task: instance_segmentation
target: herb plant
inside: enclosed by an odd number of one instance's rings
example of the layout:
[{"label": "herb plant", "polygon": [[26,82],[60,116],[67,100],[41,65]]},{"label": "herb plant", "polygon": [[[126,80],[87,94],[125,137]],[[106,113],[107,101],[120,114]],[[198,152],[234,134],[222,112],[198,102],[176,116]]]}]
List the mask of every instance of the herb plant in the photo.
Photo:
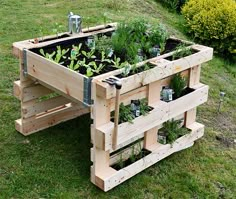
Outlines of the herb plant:
[{"label": "herb plant", "polygon": [[192,54],[192,52],[191,48],[188,48],[185,44],[181,44],[176,47],[174,52],[172,56],[172,60],[173,60],[187,56]]},{"label": "herb plant", "polygon": [[172,78],[170,82],[170,88],[172,88],[174,92],[174,96],[177,98],[178,98],[182,95],[187,83],[186,78],[181,76],[181,74],[179,73],[177,74],[175,74]]},{"label": "herb plant", "polygon": [[127,122],[132,123],[132,120],[136,118],[135,117],[132,113],[131,108],[130,106],[124,106],[124,104],[122,103],[120,104],[119,117],[119,123]]},{"label": "herb plant", "polygon": [[96,43],[95,49],[100,52],[105,51],[106,53],[108,49],[112,47],[112,44],[111,37],[106,37],[108,36],[104,35],[100,37],[96,36],[95,39],[95,45]]},{"label": "herb plant", "polygon": [[167,143],[173,144],[174,141],[180,137],[189,133],[188,129],[186,128],[184,128],[180,126],[181,122],[181,120],[175,120],[173,119],[168,121],[164,123],[163,122],[162,132],[163,130],[166,135],[166,139]]}]

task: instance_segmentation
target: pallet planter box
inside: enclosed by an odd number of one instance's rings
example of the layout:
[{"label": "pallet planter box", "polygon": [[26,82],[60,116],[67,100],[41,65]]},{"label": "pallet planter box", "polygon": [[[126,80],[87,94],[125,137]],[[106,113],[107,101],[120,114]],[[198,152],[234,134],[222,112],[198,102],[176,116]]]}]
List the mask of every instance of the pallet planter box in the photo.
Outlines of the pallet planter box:
[{"label": "pallet planter box", "polygon": [[[31,40],[13,43],[13,54],[17,56],[20,60],[20,80],[14,82],[14,94],[21,102],[21,118],[16,121],[16,129],[24,135],[28,135],[62,122],[90,112],[93,123],[91,126],[91,141],[93,145],[91,149],[91,160],[93,164],[91,167],[91,181],[97,186],[105,191],[109,190],[135,175],[143,170],[175,152],[185,149],[193,145],[196,140],[203,136],[204,126],[196,122],[196,107],[207,101],[208,95],[208,86],[200,83],[200,74],[201,64],[211,60],[213,55],[213,49],[205,46],[190,43],[171,37],[169,41],[175,43],[186,43],[193,53],[187,56],[171,60],[175,52],[173,51],[145,60],[137,64],[137,69],[142,68],[144,64],[148,64],[152,66],[146,71],[139,70],[138,73],[127,76],[122,76],[124,68],[113,70],[90,78],[85,75],[69,69],[62,65],[49,60],[42,56],[38,53],[40,48],[47,49],[54,48],[58,45],[71,45],[79,42],[92,35],[112,33],[116,28],[116,24],[109,24],[106,26],[99,26],[92,28],[83,30],[81,34],[73,35],[65,33],[66,36],[61,38],[52,37],[36,44]],[[118,79],[123,86],[120,91],[120,101],[125,105],[129,105],[131,101],[146,98],[149,106],[153,108],[148,114],[137,117],[131,123],[127,122],[118,125],[116,142],[114,145],[114,122],[111,121],[111,112],[115,111],[116,97],[116,91],[115,87],[108,84],[102,80],[112,77]],[[162,126],[162,124],[173,118],[182,118],[184,122],[183,125],[192,132],[179,138],[172,144],[161,145],[158,141],[158,131]],[[163,86],[169,85],[172,76],[179,73],[188,78],[187,86],[192,89],[192,92],[170,102],[165,102],[160,99],[160,94]],[[130,159],[130,154],[136,146],[141,146],[142,150],[148,152],[145,156],[141,157],[131,164],[119,170],[113,168],[115,164],[119,163],[119,158],[122,154],[122,160],[126,161]]]}]

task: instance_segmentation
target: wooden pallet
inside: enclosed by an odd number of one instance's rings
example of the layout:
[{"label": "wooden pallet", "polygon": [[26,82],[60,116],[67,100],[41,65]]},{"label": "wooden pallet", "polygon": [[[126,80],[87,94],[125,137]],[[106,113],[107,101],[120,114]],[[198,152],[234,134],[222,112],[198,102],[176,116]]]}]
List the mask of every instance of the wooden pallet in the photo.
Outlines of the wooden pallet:
[{"label": "wooden pallet", "polygon": [[68,120],[73,119],[79,116],[90,112],[90,109],[88,107],[84,107],[82,103],[75,103],[61,95],[58,95],[53,91],[45,87],[38,83],[32,81],[22,82],[20,80],[14,82],[14,94],[21,102],[21,118],[15,121],[16,129],[24,135],[28,135],[47,128]]},{"label": "wooden pallet", "polygon": [[[208,95],[208,86],[200,83],[200,78],[201,64],[211,60],[213,55],[213,49],[200,45],[194,44],[184,41],[196,53],[170,62],[168,58],[172,56],[174,51],[142,62],[136,66],[139,67],[146,63],[156,66],[144,72],[120,79],[123,86],[121,90],[121,101],[126,105],[130,104],[131,100],[138,99],[147,98],[149,106],[154,108],[149,114],[134,119],[132,124],[127,122],[118,125],[118,132],[115,146],[113,141],[114,133],[114,124],[111,120],[111,112],[115,110],[115,100],[116,92],[115,88],[103,82],[104,78],[114,77],[122,73],[123,69],[112,71],[92,78],[88,78],[59,64],[57,64],[42,57],[31,51],[31,48],[37,48],[77,38],[81,38],[86,36],[114,31],[116,25],[111,23],[109,27],[100,26],[86,30],[80,34],[66,38],[58,39],[37,44],[33,44],[31,40],[19,42],[13,44],[13,52],[20,60],[20,67],[21,71],[20,80],[14,83],[14,95],[21,100],[21,119],[16,121],[16,129],[24,135],[28,135],[56,124],[76,117],[84,114],[90,111],[93,122],[91,126],[91,141],[93,145],[91,149],[91,160],[93,164],[91,167],[91,181],[106,192],[116,186],[164,158],[176,152],[192,146],[196,140],[203,136],[204,130],[204,126],[196,122],[196,107],[207,101]],[[160,100],[160,93],[163,86],[169,85],[172,76],[179,73],[188,78],[188,87],[194,89],[194,91],[182,97],[168,103]],[[164,145],[158,143],[158,131],[162,126],[162,124],[173,118],[183,118],[183,125],[187,128],[191,130],[191,133],[181,137],[175,141],[172,145],[168,144]],[[136,147],[140,147],[140,143],[142,148],[150,151],[150,154],[124,168],[116,171],[112,166],[118,162],[121,153],[124,159],[128,159],[131,150]],[[46,96],[55,92],[60,95],[44,98]],[[135,143],[139,140],[139,146]],[[172,39],[181,41],[173,37]],[[22,72],[27,72],[27,76]]]}]

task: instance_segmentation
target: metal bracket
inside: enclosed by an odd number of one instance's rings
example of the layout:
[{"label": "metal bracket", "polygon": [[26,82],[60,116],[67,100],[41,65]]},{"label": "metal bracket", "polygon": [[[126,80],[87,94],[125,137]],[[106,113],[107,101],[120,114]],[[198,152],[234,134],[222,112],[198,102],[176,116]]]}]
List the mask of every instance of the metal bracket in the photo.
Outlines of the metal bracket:
[{"label": "metal bracket", "polygon": [[83,99],[83,104],[88,107],[89,105],[90,107],[93,103],[93,100],[91,98],[91,92],[92,78],[90,78],[84,77],[84,86],[83,90],[84,88]]},{"label": "metal bracket", "polygon": [[27,53],[26,49],[23,49],[23,75],[26,77],[28,75],[27,62]]}]

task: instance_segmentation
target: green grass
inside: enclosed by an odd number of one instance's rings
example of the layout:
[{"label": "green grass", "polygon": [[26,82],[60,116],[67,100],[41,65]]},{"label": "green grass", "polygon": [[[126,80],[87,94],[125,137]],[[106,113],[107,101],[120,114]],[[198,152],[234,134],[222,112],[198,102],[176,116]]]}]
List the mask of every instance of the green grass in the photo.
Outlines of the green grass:
[{"label": "green grass", "polygon": [[[11,55],[11,44],[14,42],[39,36],[40,26],[44,29],[46,33],[51,33],[55,22],[64,24],[66,29],[68,11],[73,11],[83,16],[83,26],[103,24],[103,13],[106,12],[110,22],[144,17],[153,23],[159,20],[165,23],[171,33],[182,38],[186,38],[183,33],[183,17],[170,13],[161,7],[161,5],[151,0],[117,0],[123,4],[113,4],[107,1],[81,1],[76,0],[62,1],[43,0],[35,1],[25,0],[21,1],[9,0],[1,0],[0,5],[0,136],[0,198],[104,198],[236,198],[236,147],[229,147],[223,142],[216,140],[215,136],[223,136],[228,139],[236,139],[236,66],[225,62],[220,58],[215,58],[210,62],[204,65],[202,69],[202,82],[210,85],[210,94],[208,102],[198,109],[198,121],[206,125],[205,136],[191,148],[175,154],[158,163],[107,193],[103,193],[90,182],[90,168],[89,151],[91,146],[90,139],[89,115],[56,126],[27,137],[21,135],[14,129],[14,120],[20,118],[20,103],[12,95],[13,81],[17,80],[19,75],[18,66],[18,60]],[[217,113],[219,94],[221,90],[226,92],[226,97],[220,114]]]}]

